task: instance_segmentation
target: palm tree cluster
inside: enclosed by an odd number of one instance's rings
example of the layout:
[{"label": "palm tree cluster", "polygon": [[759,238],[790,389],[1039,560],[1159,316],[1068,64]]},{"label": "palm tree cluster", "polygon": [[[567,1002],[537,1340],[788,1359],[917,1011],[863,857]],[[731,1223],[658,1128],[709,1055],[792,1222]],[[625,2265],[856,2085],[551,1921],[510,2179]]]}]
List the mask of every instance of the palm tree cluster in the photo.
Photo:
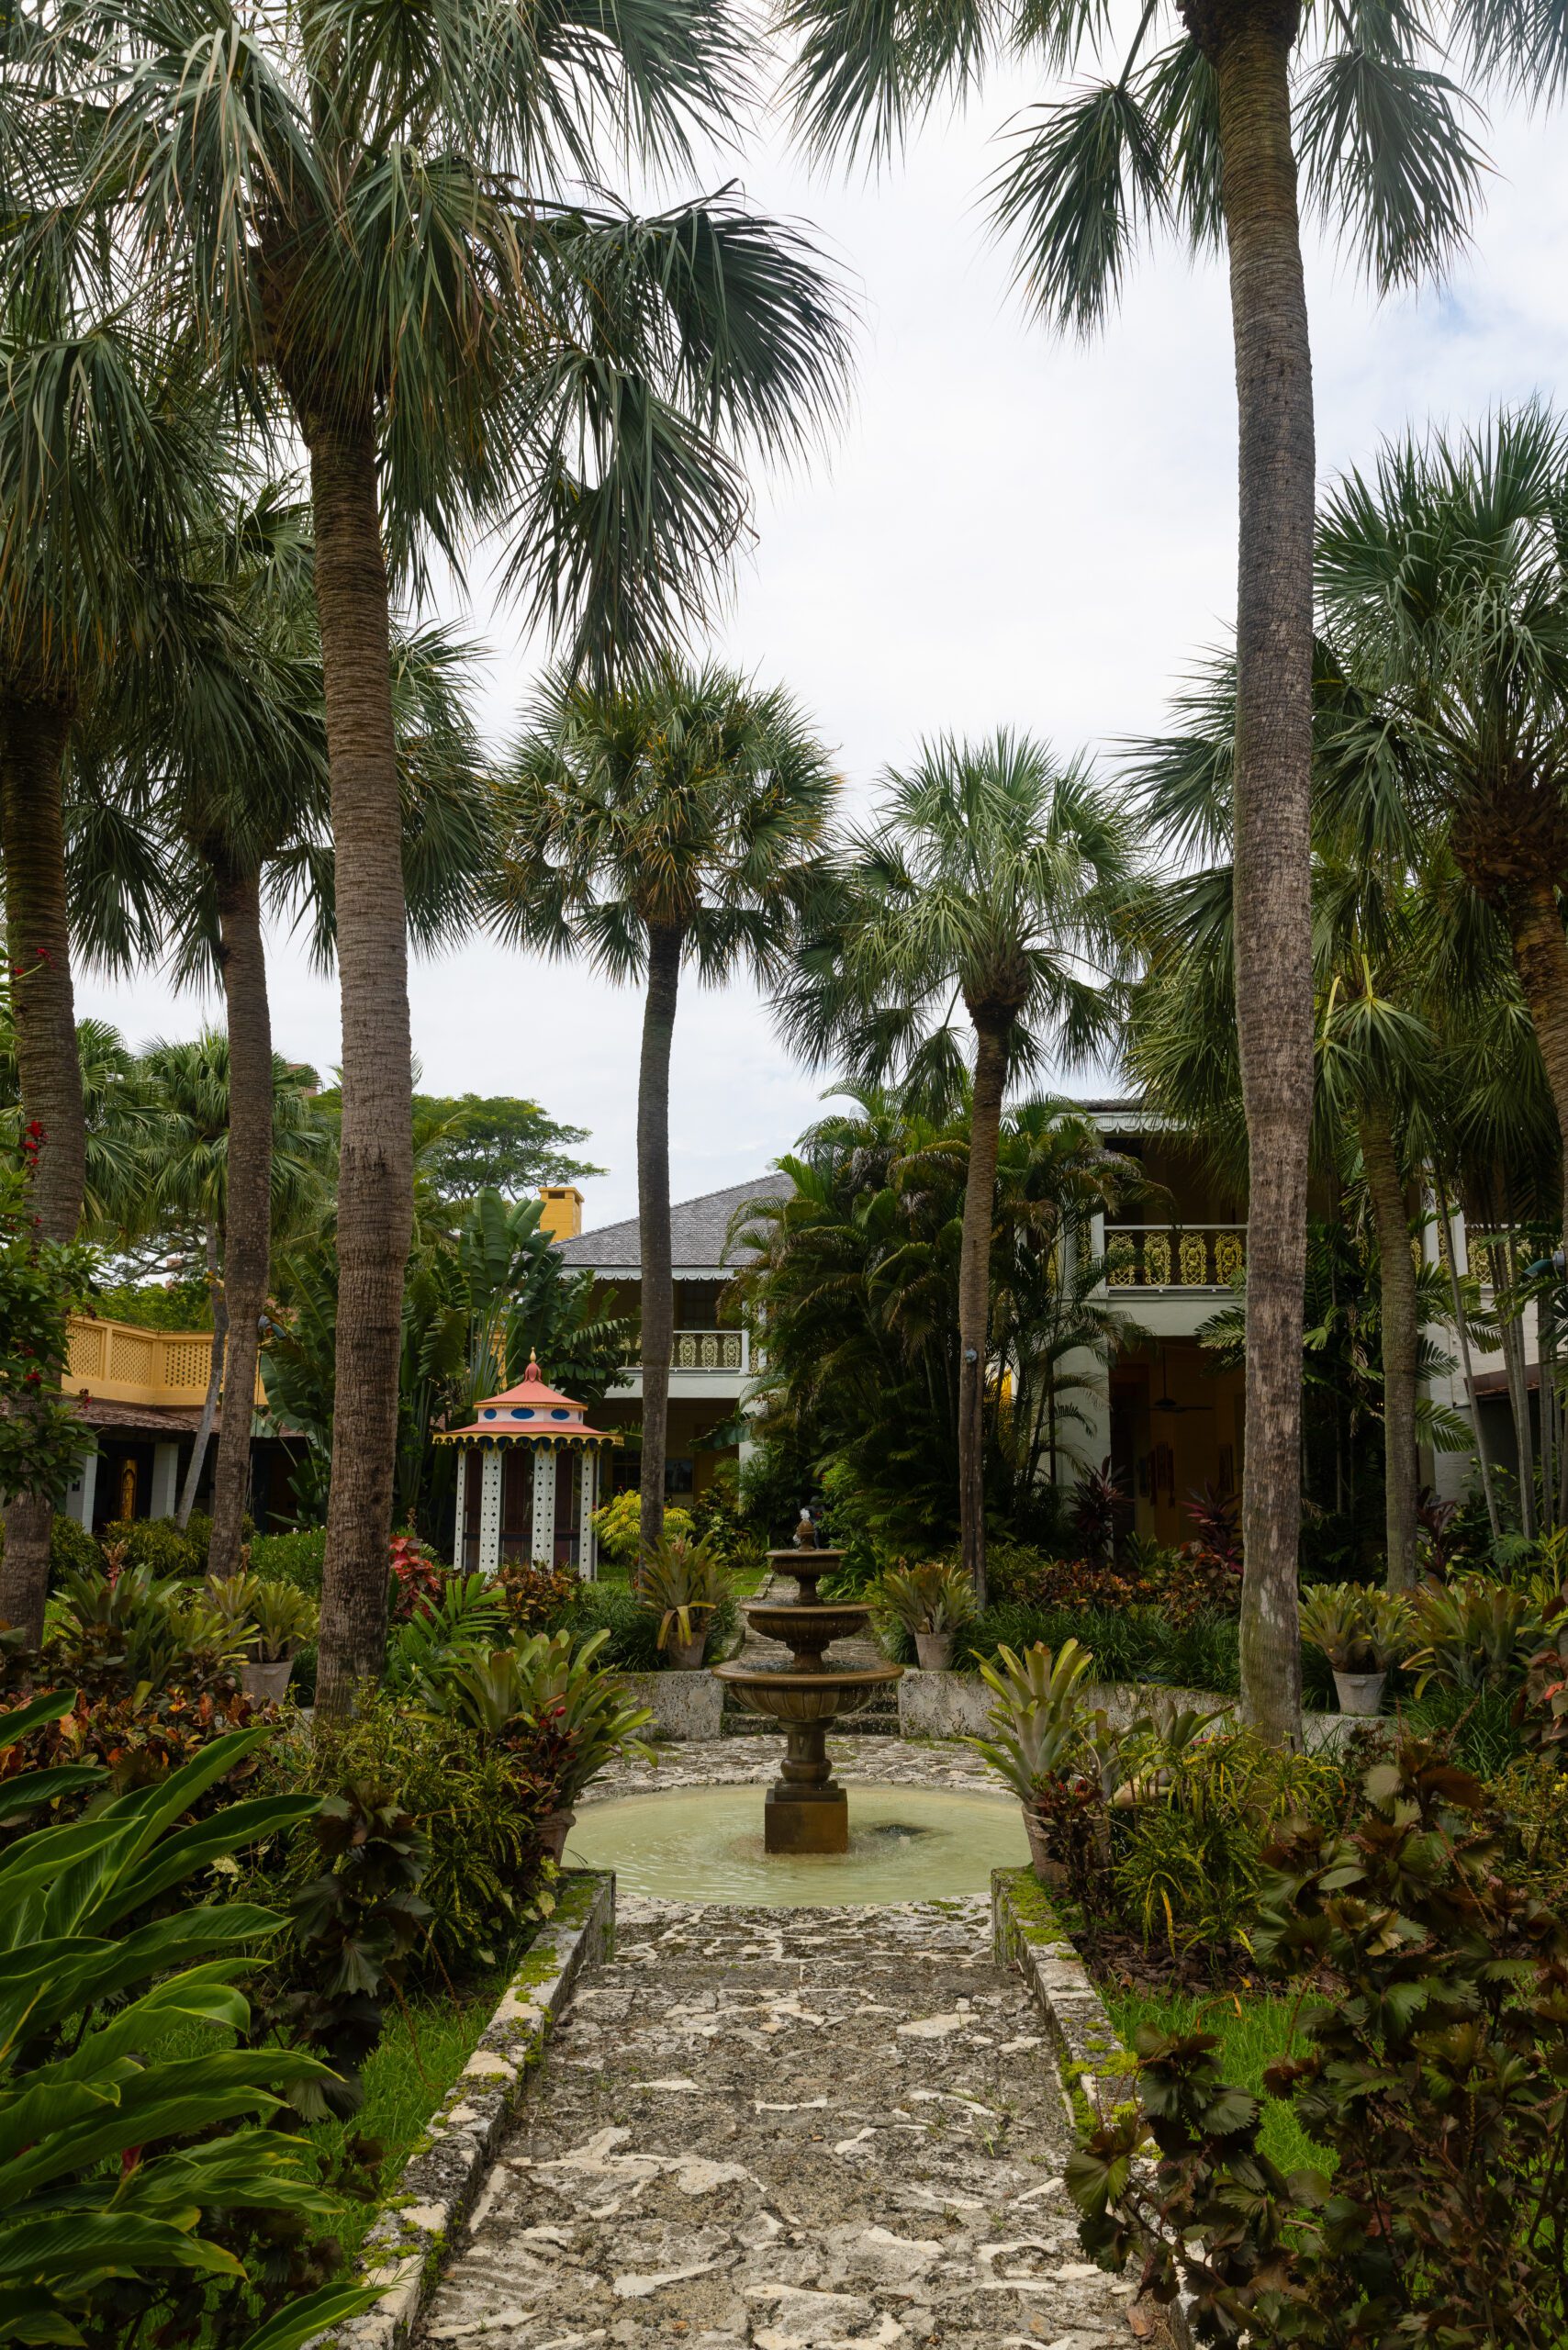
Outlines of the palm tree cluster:
[{"label": "palm tree cluster", "polygon": [[[890,778],[874,822],[840,837],[828,755],[787,694],[690,658],[749,528],[749,465],[799,459],[843,413],[851,340],[845,292],[808,233],[756,214],[734,186],[638,213],[610,192],[615,176],[679,180],[751,121],[761,44],[733,0],[644,0],[540,13],[508,0],[326,0],[239,15],[218,0],[26,0],[8,16],[0,103],[0,841],[17,1102],[37,1143],[33,1203],[43,1238],[70,1240],[88,1206],[92,1148],[72,975],[162,957],[225,994],[222,1300],[230,1387],[252,1377],[272,1279],[276,1108],[263,918],[298,920],[340,976],[342,1020],[330,1278],[308,1308],[332,1340],[313,1407],[330,1449],[319,1703],[339,1711],[383,1660],[386,1542],[406,1456],[410,1286],[421,1263],[408,957],[487,923],[531,950],[578,954],[645,991],[638,1108],[645,1541],[659,1532],[669,1332],[668,1071],[681,979],[760,980],[795,1047],[863,1088],[894,1083],[931,1136],[898,1163],[952,1162],[954,1118],[968,1122],[955,1300],[957,1492],[964,1561],[981,1590],[997,1304],[1019,1271],[997,1217],[1010,1086],[1110,1050],[1128,1012],[1148,1080],[1201,1095],[1248,1157],[1246,1702],[1267,1735],[1294,1735],[1304,1296],[1315,1119],[1355,1141],[1383,1259],[1393,1571],[1406,1575],[1418,1355],[1396,1231],[1413,1154],[1511,1232],[1529,1189],[1473,1101],[1466,1141],[1413,1142],[1436,1013],[1395,999],[1418,937],[1449,980],[1444,1051],[1529,1037],[1568,1135],[1562,792],[1553,754],[1562,448],[1547,419],[1513,420],[1472,450],[1394,453],[1372,484],[1348,483],[1314,543],[1314,433],[1302,198],[1385,290],[1438,270],[1467,237],[1485,169],[1473,109],[1488,85],[1554,100],[1568,67],[1562,12],[1472,0],[1394,10],[1216,0],[1112,10],[789,0],[775,13],[796,124],[817,153],[888,159],[936,103],[968,97],[1000,54],[1049,77],[991,191],[1026,299],[1055,324],[1087,331],[1114,302],[1138,236],[1157,229],[1228,257],[1239,425],[1239,549],[1235,653],[1190,742],[1149,755],[1146,816],[1216,855],[1153,912],[1138,821],[1126,798],[1024,735],[928,743]],[[467,707],[468,647],[418,620],[435,575],[484,547],[558,663],[508,762],[487,759]],[[49,1512],[22,1494],[8,1502],[0,1611],[35,1627],[42,1607]],[[233,1563],[244,1463],[225,1445],[214,1516],[214,1564]],[[1175,1078],[1181,1016],[1202,999],[1219,1016]]]}]

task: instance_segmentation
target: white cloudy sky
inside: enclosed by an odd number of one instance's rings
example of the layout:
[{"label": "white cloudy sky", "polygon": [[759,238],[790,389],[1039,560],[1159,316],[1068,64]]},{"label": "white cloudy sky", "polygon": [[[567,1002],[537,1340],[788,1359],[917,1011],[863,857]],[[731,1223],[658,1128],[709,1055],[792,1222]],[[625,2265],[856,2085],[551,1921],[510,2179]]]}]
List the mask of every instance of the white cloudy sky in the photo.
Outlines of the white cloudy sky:
[{"label": "white cloudy sky", "polygon": [[[745,160],[740,175],[758,207],[812,220],[857,287],[863,313],[855,417],[835,450],[808,476],[764,487],[756,551],[739,580],[722,649],[747,667],[788,682],[817,718],[856,795],[927,732],[1018,724],[1065,746],[1107,742],[1158,723],[1165,693],[1189,656],[1227,626],[1234,600],[1235,420],[1227,309],[1222,271],[1157,252],[1133,274],[1121,317],[1095,346],[1065,345],[1024,322],[977,203],[998,127],[1032,94],[998,80],[964,120],[930,129],[901,165],[870,186],[809,173],[781,137]],[[1498,117],[1487,140],[1497,168],[1472,258],[1445,290],[1380,308],[1328,252],[1310,262],[1320,468],[1327,477],[1412,419],[1461,420],[1538,389],[1555,397],[1568,360],[1568,142],[1562,116],[1544,124]],[[428,1091],[527,1093],[594,1136],[588,1153],[610,1171],[588,1188],[590,1223],[632,1213],[638,999],[566,968],[545,969],[481,941],[413,972],[414,1038]],[[672,1091],[673,1177],[677,1198],[746,1179],[788,1146],[812,1112],[818,1086],[785,1058],[749,992],[690,993],[680,1011]],[[328,1069],[338,1059],[337,996],[281,938],[273,956],[274,1026],[278,1048]],[[84,984],[79,1007],[117,1021],[131,1041],[195,1028],[204,1007],[151,974],[127,985]],[[506,738],[540,657],[479,587],[469,617],[494,650],[483,688],[487,730]]]}]

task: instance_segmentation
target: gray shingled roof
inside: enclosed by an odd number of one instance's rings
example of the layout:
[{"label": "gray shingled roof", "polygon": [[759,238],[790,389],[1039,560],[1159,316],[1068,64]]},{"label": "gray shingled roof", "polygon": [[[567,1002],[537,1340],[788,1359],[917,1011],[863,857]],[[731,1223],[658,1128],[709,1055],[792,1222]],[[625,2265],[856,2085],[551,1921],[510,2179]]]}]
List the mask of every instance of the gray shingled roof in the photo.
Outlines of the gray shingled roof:
[{"label": "gray shingled roof", "polygon": [[[671,1203],[673,1272],[677,1276],[713,1270],[734,1260],[726,1252],[726,1234],[734,1211],[749,1201],[780,1195],[790,1180],[776,1170],[691,1200]],[[584,1233],[559,1245],[562,1257],[568,1264],[604,1271],[636,1274],[640,1262],[638,1225],[635,1217]]]}]

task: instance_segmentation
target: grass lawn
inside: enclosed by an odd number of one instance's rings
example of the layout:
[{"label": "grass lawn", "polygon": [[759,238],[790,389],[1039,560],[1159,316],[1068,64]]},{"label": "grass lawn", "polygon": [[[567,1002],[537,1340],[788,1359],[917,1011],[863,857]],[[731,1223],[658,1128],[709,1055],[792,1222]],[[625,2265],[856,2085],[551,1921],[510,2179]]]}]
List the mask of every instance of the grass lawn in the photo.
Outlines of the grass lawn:
[{"label": "grass lawn", "polygon": [[[394,2191],[400,2172],[439,2104],[463,2069],[519,1961],[515,1953],[508,1963],[464,1983],[457,1992],[410,2000],[405,2013],[393,2009],[383,2036],[364,2070],[364,2104],[349,2123],[321,2122],[308,2133],[328,2160],[337,2154],[350,2131],[378,2142],[384,2150],[379,2186],[383,2197]],[[361,2241],[376,2216],[375,2207],[350,2203],[335,2230],[351,2266],[357,2258]]]},{"label": "grass lawn", "polygon": [[1215,2033],[1221,2042],[1219,2063],[1225,2078],[1263,2098],[1264,2112],[1260,2142],[1262,2151],[1283,2171],[1307,2167],[1332,2171],[1335,2157],[1305,2136],[1289,2103],[1265,2095],[1261,2076],[1270,2064],[1302,2049],[1291,2028],[1295,2000],[1260,1994],[1219,1993],[1204,1998],[1177,1993],[1156,1995],[1105,1990],[1102,1995],[1117,2031],[1129,2046],[1138,2026],[1151,2022],[1171,2032],[1203,2030]]}]

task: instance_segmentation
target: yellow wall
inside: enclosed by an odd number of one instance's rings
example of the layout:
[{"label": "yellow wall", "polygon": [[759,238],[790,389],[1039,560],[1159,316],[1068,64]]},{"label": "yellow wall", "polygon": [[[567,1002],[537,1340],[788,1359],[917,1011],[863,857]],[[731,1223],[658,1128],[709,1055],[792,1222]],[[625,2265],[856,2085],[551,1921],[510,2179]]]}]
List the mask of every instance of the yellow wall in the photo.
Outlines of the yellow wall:
[{"label": "yellow wall", "polygon": [[583,1194],[575,1185],[540,1187],[540,1197],[543,1204],[542,1229],[554,1240],[562,1241],[578,1237],[582,1228]]}]

